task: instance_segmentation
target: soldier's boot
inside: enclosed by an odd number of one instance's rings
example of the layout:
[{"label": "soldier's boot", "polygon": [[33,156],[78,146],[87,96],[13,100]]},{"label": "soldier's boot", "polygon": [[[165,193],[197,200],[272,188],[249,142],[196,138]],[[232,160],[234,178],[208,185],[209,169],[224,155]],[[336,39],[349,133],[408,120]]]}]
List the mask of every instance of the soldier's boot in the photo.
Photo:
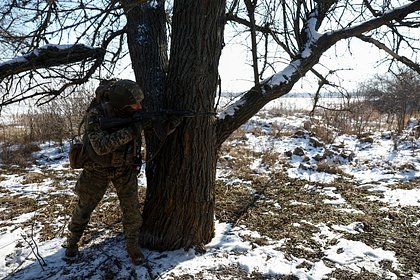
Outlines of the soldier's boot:
[{"label": "soldier's boot", "polygon": [[140,249],[139,244],[137,239],[128,239],[130,240],[126,240],[126,248],[127,252],[131,259],[133,263],[133,264],[138,265],[142,264],[144,262],[145,258],[143,254]]},{"label": "soldier's boot", "polygon": [[68,237],[67,240],[65,254],[68,257],[75,257],[78,253],[78,243],[82,235],[82,233],[75,232],[71,232]]}]

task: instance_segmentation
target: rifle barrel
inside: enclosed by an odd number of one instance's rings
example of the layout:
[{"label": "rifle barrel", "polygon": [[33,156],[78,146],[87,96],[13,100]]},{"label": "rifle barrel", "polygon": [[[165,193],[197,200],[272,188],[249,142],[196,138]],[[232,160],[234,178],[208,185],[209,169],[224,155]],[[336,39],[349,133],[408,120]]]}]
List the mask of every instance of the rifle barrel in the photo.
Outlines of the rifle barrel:
[{"label": "rifle barrel", "polygon": [[120,128],[136,122],[149,119],[156,120],[167,120],[170,116],[187,117],[189,118],[203,116],[214,116],[217,114],[214,112],[196,112],[192,110],[162,110],[158,111],[144,112],[139,112],[135,113],[132,117],[122,118],[115,117],[111,118],[104,118],[100,119],[100,128],[105,129]]}]

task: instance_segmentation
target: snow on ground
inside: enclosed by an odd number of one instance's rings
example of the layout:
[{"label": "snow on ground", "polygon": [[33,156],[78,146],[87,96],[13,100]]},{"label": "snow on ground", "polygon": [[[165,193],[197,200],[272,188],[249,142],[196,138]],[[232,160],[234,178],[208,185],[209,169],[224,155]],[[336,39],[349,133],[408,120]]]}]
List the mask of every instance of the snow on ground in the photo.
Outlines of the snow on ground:
[{"label": "snow on ground", "polygon": [[[401,265],[395,251],[369,245],[350,237],[362,234],[365,229],[363,223],[357,221],[346,224],[316,224],[303,220],[292,225],[297,228],[309,225],[317,229],[309,238],[321,248],[322,257],[315,260],[286,254],[283,248],[288,238],[277,240],[265,238],[266,242],[258,244],[249,240],[262,238],[259,232],[251,230],[240,224],[234,225],[216,220],[216,234],[211,243],[207,244],[207,253],[197,254],[193,249],[162,252],[143,250],[148,261],[142,266],[133,266],[124,249],[122,236],[118,234],[111,235],[99,234],[82,248],[80,260],[64,260],[63,238],[61,233],[47,240],[40,240],[41,223],[37,222],[40,212],[36,210],[14,216],[6,205],[0,205],[3,217],[0,221],[0,278],[11,279],[180,279],[189,275],[195,279],[242,279],[228,272],[234,267],[248,274],[249,280],[256,271],[267,279],[288,275],[298,279],[325,279],[337,269],[359,272],[368,271],[386,279],[398,279],[396,272]],[[324,204],[338,206],[337,211],[346,211],[363,216],[363,211],[346,206],[347,202],[333,185],[322,185],[344,177],[357,188],[368,190],[370,201],[379,201],[384,204],[383,212],[393,207],[401,208],[409,206],[415,209],[414,213],[419,217],[420,209],[420,189],[418,185],[412,188],[399,189],[396,184],[413,181],[419,183],[420,173],[420,140],[412,138],[395,140],[380,132],[370,136],[372,141],[364,142],[352,135],[341,135],[331,144],[313,145],[321,141],[314,136],[310,136],[303,126],[308,120],[303,114],[287,117],[273,117],[266,119],[256,116],[243,126],[244,136],[242,140],[231,140],[230,145],[243,144],[255,152],[272,152],[284,159],[288,166],[276,165],[267,169],[259,158],[253,160],[250,167],[257,175],[284,170],[290,178],[307,180],[304,190],[324,195]],[[0,199],[17,196],[36,199],[37,208],[44,207],[46,195],[66,195],[74,197],[71,190],[75,182],[77,173],[73,171],[72,176],[65,175],[70,172],[67,161],[68,144],[62,147],[43,143],[40,151],[34,154],[38,163],[22,174],[9,173],[3,165],[0,180]],[[216,176],[232,185],[247,183],[243,180],[230,177],[231,172],[219,166]],[[325,155],[323,162],[339,167],[345,174],[323,172],[318,168],[319,162],[315,157]],[[59,217],[53,228],[58,232],[62,231],[69,217]],[[272,124],[284,131],[294,132],[288,136],[274,137]],[[410,271],[408,279],[420,279],[420,271]],[[58,183],[48,177],[48,172],[55,172],[57,178],[61,178]],[[291,201],[291,205],[305,205],[306,201]],[[140,184],[145,185],[144,171],[140,175]],[[40,179],[27,182],[29,174]],[[383,262],[389,262],[389,269],[384,269]],[[225,159],[233,159],[232,155],[221,155]],[[275,203],[275,208],[282,209],[282,204]],[[420,227],[420,217],[414,224]],[[263,132],[254,134],[256,127]],[[299,149],[305,153],[299,155]]]}]

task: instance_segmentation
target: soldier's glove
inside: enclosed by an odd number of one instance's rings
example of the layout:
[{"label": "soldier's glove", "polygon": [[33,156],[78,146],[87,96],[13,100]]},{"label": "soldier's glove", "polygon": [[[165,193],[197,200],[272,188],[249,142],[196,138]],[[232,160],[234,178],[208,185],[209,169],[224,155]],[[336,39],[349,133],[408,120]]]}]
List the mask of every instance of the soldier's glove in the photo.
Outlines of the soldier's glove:
[{"label": "soldier's glove", "polygon": [[142,126],[141,122],[137,122],[133,123],[130,127],[130,128],[132,132],[133,137],[137,137],[137,136],[141,135],[142,130]]}]

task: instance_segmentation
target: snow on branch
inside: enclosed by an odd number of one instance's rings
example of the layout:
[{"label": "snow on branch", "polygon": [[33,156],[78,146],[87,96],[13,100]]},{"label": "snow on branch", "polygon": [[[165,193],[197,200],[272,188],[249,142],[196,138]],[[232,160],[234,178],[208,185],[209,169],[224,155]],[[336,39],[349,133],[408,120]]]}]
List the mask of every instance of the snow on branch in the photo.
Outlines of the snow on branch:
[{"label": "snow on branch", "polygon": [[304,43],[303,48],[292,62],[288,65],[281,71],[276,73],[262,82],[265,88],[272,89],[278,87],[282,84],[286,84],[292,81],[292,76],[296,75],[303,76],[306,71],[304,71],[302,75],[301,64],[301,60],[312,56],[313,47],[317,44],[317,41],[325,34],[318,33],[316,28],[318,21],[318,13],[316,8],[309,15],[304,28],[305,39]]},{"label": "snow on branch", "polygon": [[69,64],[85,60],[90,60],[95,59],[104,55],[104,50],[101,48],[94,48],[80,44],[73,45],[46,45],[22,56],[0,63],[0,81],[7,77],[31,70]]},{"label": "snow on branch", "polygon": [[420,11],[420,1],[414,1],[413,3],[407,4],[397,8],[390,10],[386,12],[381,15],[357,25],[351,27],[345,28],[329,33],[329,37],[335,41],[352,37],[358,36],[362,34],[378,28],[384,25],[393,21],[399,21],[405,18],[408,15]]}]

